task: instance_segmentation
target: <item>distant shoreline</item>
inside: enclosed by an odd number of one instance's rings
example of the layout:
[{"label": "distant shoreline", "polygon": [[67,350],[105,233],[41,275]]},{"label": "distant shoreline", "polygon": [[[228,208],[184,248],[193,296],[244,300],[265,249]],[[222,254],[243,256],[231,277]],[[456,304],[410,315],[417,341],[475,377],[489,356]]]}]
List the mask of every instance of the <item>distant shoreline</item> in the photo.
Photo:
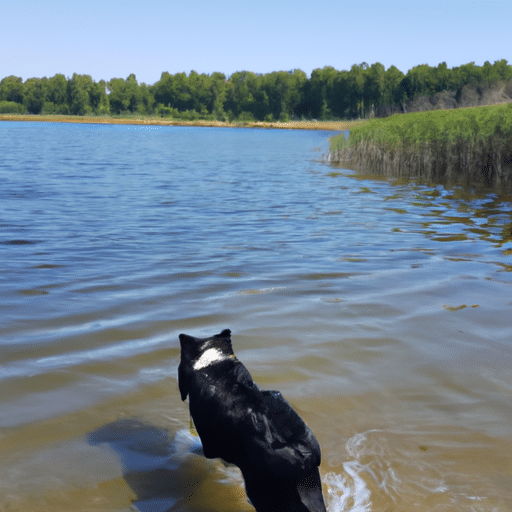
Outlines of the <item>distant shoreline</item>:
[{"label": "distant shoreline", "polygon": [[349,130],[362,121],[301,121],[279,122],[235,122],[231,123],[213,120],[201,120],[189,121],[174,119],[170,119],[151,117],[118,117],[94,116],[50,115],[11,114],[0,114],[0,121],[26,121],[49,122],[83,123],[90,124],[116,124],[133,125],[156,126],[184,126],[207,127],[222,127],[280,129],[293,129],[339,131]]}]

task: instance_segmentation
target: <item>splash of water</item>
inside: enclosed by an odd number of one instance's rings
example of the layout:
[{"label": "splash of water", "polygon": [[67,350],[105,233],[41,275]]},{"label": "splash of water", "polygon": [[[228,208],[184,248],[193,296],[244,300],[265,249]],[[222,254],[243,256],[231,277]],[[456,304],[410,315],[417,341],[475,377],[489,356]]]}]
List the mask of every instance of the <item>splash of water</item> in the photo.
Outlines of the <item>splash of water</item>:
[{"label": "splash of water", "polygon": [[324,477],[324,481],[327,486],[327,508],[329,512],[369,512],[371,504],[370,499],[370,492],[364,480],[359,475],[361,467],[356,461],[351,461],[343,464],[344,472],[339,474],[333,472],[327,473]]}]

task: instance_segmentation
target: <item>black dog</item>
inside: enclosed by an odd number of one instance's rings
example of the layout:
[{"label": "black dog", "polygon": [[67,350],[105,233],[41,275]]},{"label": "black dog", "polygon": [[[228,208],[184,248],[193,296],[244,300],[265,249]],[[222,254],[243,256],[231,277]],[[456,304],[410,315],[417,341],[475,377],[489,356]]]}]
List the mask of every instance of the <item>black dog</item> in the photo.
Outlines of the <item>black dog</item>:
[{"label": "black dog", "polygon": [[231,331],[227,329],[210,338],[197,338],[184,334],[179,335],[181,347],[181,362],[178,369],[180,393],[183,401],[189,396],[190,413],[202,442],[206,458],[220,458],[239,467],[244,477],[247,495],[257,512],[326,512],[318,467],[320,463],[320,447],[313,433],[278,391],[259,390],[247,369],[234,355],[230,337]]}]

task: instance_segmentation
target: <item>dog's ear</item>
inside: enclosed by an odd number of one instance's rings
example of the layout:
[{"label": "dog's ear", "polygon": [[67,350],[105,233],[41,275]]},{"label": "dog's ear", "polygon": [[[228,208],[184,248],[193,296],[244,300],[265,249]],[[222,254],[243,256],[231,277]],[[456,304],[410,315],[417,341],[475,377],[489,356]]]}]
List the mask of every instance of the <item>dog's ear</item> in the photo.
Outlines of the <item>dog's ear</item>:
[{"label": "dog's ear", "polygon": [[192,336],[185,334],[181,333],[183,334],[179,334],[179,337],[180,343],[182,347],[195,341],[195,338]]},{"label": "dog's ear", "polygon": [[178,368],[178,383],[181,396],[183,402],[187,398],[189,391],[189,382],[191,369],[188,365],[186,366],[181,362]]},{"label": "dog's ear", "polygon": [[179,337],[181,348],[181,361],[178,368],[178,383],[181,396],[183,401],[188,397],[190,385],[191,362],[195,356],[197,342],[195,338],[186,334],[180,334]]},{"label": "dog's ear", "polygon": [[232,345],[231,337],[231,333],[230,329],[225,329],[211,338],[210,338],[212,346],[220,350],[224,355],[229,356],[234,355]]},{"label": "dog's ear", "polygon": [[195,358],[198,354],[198,341],[195,337],[185,334],[180,334],[179,337],[181,349],[181,358],[182,362],[185,361],[190,361]]}]

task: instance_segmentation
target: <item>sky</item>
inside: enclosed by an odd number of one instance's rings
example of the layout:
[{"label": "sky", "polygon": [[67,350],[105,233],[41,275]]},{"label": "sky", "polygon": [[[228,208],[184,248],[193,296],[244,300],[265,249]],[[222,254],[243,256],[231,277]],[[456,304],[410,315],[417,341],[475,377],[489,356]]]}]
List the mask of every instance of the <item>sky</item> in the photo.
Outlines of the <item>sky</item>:
[{"label": "sky", "polygon": [[300,68],[309,76],[314,69],[330,65],[339,70],[348,69],[354,64],[380,62],[386,69],[393,65],[405,73],[419,63],[435,66],[444,61],[450,68],[471,62],[481,66],[484,62],[505,59],[512,65],[512,1],[410,2],[367,0],[352,1],[326,0],[319,2],[296,0],[180,0],[101,0],[49,2],[40,0],[15,2],[3,0],[0,6],[0,79],[13,74],[26,79],[34,77],[51,77],[60,72],[69,78],[75,73],[91,75],[94,80],[128,77],[133,72],[139,83],[154,84],[163,73],[194,72],[210,74],[219,70],[228,77],[234,72],[244,70],[262,73]]}]

